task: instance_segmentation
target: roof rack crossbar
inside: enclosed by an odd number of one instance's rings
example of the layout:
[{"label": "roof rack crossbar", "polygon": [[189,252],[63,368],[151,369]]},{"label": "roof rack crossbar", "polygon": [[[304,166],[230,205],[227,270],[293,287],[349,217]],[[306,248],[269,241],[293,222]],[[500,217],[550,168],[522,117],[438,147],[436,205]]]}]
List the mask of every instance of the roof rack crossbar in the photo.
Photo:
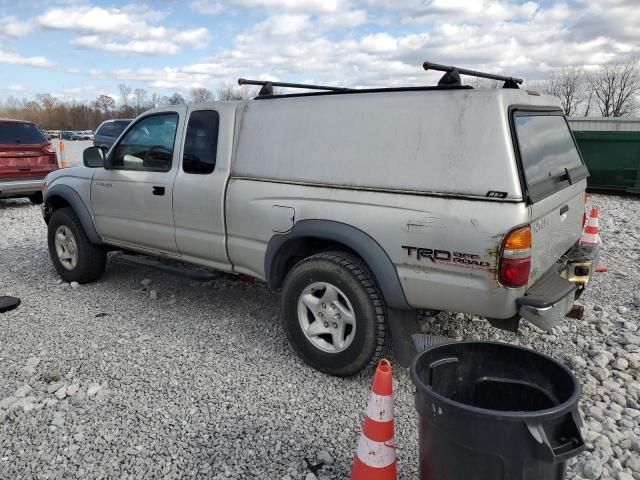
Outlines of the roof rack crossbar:
[{"label": "roof rack crossbar", "polygon": [[341,91],[353,90],[349,88],[331,86],[327,86],[307,84],[290,83],[273,81],[255,80],[241,78],[237,80],[239,85],[258,85],[263,86],[270,85],[274,87],[296,88],[314,90]]},{"label": "roof rack crossbar", "polygon": [[490,73],[476,71],[452,66],[448,66],[425,61],[423,65],[424,70],[433,70],[446,72],[442,79],[450,82],[452,81],[452,77],[455,78],[455,74],[462,75],[484,78],[493,80],[504,81],[505,83],[505,88],[518,88],[517,84],[523,84],[523,79],[520,78],[504,76]]}]

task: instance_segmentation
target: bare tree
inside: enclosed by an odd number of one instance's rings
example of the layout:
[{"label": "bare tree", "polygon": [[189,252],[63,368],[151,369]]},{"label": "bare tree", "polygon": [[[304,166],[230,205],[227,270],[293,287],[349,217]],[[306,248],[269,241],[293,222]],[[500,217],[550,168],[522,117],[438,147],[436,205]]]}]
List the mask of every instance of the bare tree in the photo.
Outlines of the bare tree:
[{"label": "bare tree", "polygon": [[9,110],[11,111],[18,110],[21,108],[21,104],[20,100],[16,97],[12,95],[8,97],[6,102]]},{"label": "bare tree", "polygon": [[44,110],[49,114],[53,110],[58,100],[49,93],[45,93],[43,94],[39,94],[36,96],[37,100],[41,105]]},{"label": "bare tree", "polygon": [[543,92],[559,98],[566,116],[575,116],[586,100],[585,96],[584,81],[584,72],[582,67],[567,67],[549,74],[542,87]]},{"label": "bare tree", "polygon": [[190,94],[191,99],[191,103],[197,103],[210,101],[214,100],[214,96],[212,92],[206,88],[202,87],[196,87],[191,89]]},{"label": "bare tree", "polygon": [[186,102],[183,96],[176,92],[171,95],[167,100],[168,105],[178,105],[185,104]]},{"label": "bare tree", "polygon": [[232,100],[246,100],[252,96],[252,90],[248,89],[244,89],[233,85],[231,83],[223,82],[220,87],[218,91],[218,96],[219,100],[223,101]]},{"label": "bare tree", "polygon": [[115,100],[111,97],[107,95],[100,95],[95,102],[95,106],[106,114],[115,106]]},{"label": "bare tree", "polygon": [[583,112],[583,116],[585,117],[589,117],[593,103],[593,96],[594,94],[592,89],[591,88],[587,88],[588,93],[586,94],[585,99],[585,108]]},{"label": "bare tree", "polygon": [[23,109],[24,109],[31,112],[36,112],[41,111],[41,107],[39,103],[35,101],[31,100],[24,99],[23,102]]},{"label": "bare tree", "polygon": [[47,92],[43,94],[39,94],[35,96],[37,100],[44,110],[46,114],[45,118],[47,126],[50,126],[52,122],[52,114],[57,103],[57,99]]},{"label": "bare tree", "polygon": [[504,82],[502,81],[495,80],[477,77],[465,78],[467,77],[462,77],[463,83],[464,85],[468,85],[475,89],[489,89],[502,88]]},{"label": "bare tree", "polygon": [[151,108],[155,108],[161,105],[162,97],[156,92],[154,92],[151,97],[150,102],[150,104]]},{"label": "bare tree", "polygon": [[145,89],[141,88],[136,88],[133,92],[135,101],[136,103],[136,114],[137,114],[141,113],[146,95],[147,95],[147,91]]},{"label": "bare tree", "polygon": [[119,84],[118,87],[121,97],[121,105],[124,107],[128,107],[128,103],[129,97],[132,91],[131,87],[125,84]]},{"label": "bare tree", "polygon": [[625,62],[605,65],[600,69],[587,75],[588,84],[594,95],[594,102],[603,117],[618,117],[631,115],[636,107],[636,97],[640,92],[640,64],[637,59],[630,59]]}]

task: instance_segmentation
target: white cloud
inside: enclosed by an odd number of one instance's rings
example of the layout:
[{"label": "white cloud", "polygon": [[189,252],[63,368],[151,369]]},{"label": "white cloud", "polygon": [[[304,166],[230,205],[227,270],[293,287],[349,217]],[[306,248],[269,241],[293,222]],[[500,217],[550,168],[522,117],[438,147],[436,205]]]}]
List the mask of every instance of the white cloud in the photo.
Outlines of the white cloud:
[{"label": "white cloud", "polygon": [[223,2],[216,0],[193,0],[190,5],[192,9],[200,13],[213,15],[218,14],[227,8],[252,9],[263,8],[280,12],[301,12],[309,14],[337,12],[343,5],[348,3],[341,0],[227,0]]},{"label": "white cloud", "polygon": [[9,16],[7,17],[0,18],[0,37],[4,36],[11,37],[21,37],[27,35],[32,29],[32,25],[28,22],[19,20],[16,16]]},{"label": "white cloud", "polygon": [[108,9],[94,6],[80,6],[72,9],[53,8],[46,11],[37,20],[38,25],[46,29],[75,31],[81,34],[73,40],[74,45],[120,53],[147,54],[176,54],[183,47],[204,48],[209,38],[208,30],[204,27],[180,30],[152,24],[163,16],[157,12],[148,10],[142,7],[130,6],[121,9],[115,8]]},{"label": "white cloud", "polygon": [[[177,68],[120,70],[106,73],[122,81],[143,81],[158,88],[185,91],[191,85],[204,85],[214,89],[220,81],[235,81],[238,77],[275,79],[298,82],[304,81],[345,86],[389,86],[434,84],[441,73],[422,71],[422,62],[427,60],[524,77],[531,80],[542,78],[551,69],[569,65],[595,65],[640,54],[640,17],[625,28],[616,28],[621,12],[619,5],[625,4],[629,20],[638,16],[628,0],[602,0],[610,5],[610,13],[585,1],[547,5],[531,1],[524,3],[513,0],[434,0],[427,4],[420,0],[366,0],[362,2],[328,2],[276,0],[232,0],[223,4],[235,8],[264,8],[268,16],[236,36],[232,47],[196,62]],[[599,33],[586,39],[576,32],[576,24]],[[604,18],[604,27],[590,18]],[[364,23],[377,28],[356,29]],[[299,3],[307,6],[305,13],[298,10]],[[200,7],[216,3],[199,1]],[[395,26],[384,31],[383,25]]]},{"label": "white cloud", "polygon": [[282,14],[280,15],[275,15],[268,18],[264,21],[254,26],[252,30],[251,34],[265,34],[268,36],[284,36],[297,34],[310,27],[310,18],[308,15],[296,14]]},{"label": "white cloud", "polygon": [[354,28],[367,22],[367,14],[366,10],[360,9],[356,9],[354,10],[349,10],[320,15],[318,16],[317,21],[319,28],[324,29],[349,28]]},{"label": "white cloud", "polygon": [[71,43],[81,47],[98,49],[110,52],[121,53],[129,53],[153,55],[170,54],[176,54],[179,50],[179,46],[171,42],[155,40],[134,40],[127,42],[106,41],[96,34],[89,36],[84,36],[76,37]]},{"label": "white cloud", "polygon": [[[203,14],[229,13],[229,17],[218,17],[215,31],[225,32],[224,20],[238,14],[251,13],[251,18],[260,18],[233,39],[230,47],[180,67],[136,68],[89,72],[91,76],[115,83],[123,82],[166,91],[185,91],[194,86],[206,86],[214,91],[221,81],[234,81],[239,77],[357,86],[389,86],[433,84],[441,74],[437,72],[423,72],[421,65],[426,60],[513,75],[536,81],[551,69],[572,65],[584,65],[589,70],[602,63],[640,55],[640,11],[635,0],[575,0],[550,4],[540,1],[500,0],[277,0],[193,0],[190,7]],[[71,9],[49,8],[35,23],[45,29],[63,29],[76,32],[73,45],[110,52],[154,55],[177,54],[186,47],[202,47],[210,36],[205,28],[178,29],[167,25],[168,17],[161,9],[151,9],[143,4],[112,8],[94,7],[80,3]]]},{"label": "white cloud", "polygon": [[360,43],[364,51],[372,53],[385,53],[397,51],[398,47],[398,40],[387,33],[376,33],[378,34],[368,35],[363,38]]},{"label": "white cloud", "polygon": [[7,90],[14,93],[19,93],[24,92],[27,90],[26,89],[23,85],[19,84],[11,84],[13,85],[9,85],[6,89]]},{"label": "white cloud", "polygon": [[0,64],[7,64],[22,65],[45,68],[52,67],[56,64],[55,63],[42,56],[24,57],[17,53],[12,52],[8,52],[0,50]]}]

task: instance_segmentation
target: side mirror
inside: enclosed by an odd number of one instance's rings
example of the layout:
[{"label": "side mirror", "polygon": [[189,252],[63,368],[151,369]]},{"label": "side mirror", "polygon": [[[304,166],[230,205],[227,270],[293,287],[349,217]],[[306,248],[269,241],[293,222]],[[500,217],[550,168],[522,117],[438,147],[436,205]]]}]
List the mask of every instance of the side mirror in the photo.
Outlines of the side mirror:
[{"label": "side mirror", "polygon": [[105,165],[106,151],[101,147],[96,146],[87,148],[83,152],[83,164],[87,167],[91,168],[95,168],[104,167]]}]

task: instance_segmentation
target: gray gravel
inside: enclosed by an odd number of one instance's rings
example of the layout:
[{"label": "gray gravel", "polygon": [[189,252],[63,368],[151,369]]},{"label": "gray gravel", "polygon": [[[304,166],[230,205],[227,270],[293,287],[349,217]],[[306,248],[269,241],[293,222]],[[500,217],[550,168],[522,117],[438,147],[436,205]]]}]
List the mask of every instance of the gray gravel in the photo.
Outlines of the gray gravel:
[{"label": "gray gravel", "polygon": [[[110,258],[106,275],[97,283],[74,288],[58,279],[48,259],[44,226],[39,209],[22,200],[0,201],[0,294],[14,294],[23,300],[18,310],[0,315],[0,478],[235,478],[304,479],[308,474],[303,457],[328,463],[317,475],[321,479],[347,478],[368,394],[371,372],[341,380],[316,372],[301,362],[289,348],[278,321],[278,297],[263,285],[226,277],[210,282],[194,282],[123,262],[114,255]],[[589,450],[571,463],[568,478],[640,479],[640,271],[640,199],[593,195],[592,202],[599,205],[604,243],[602,259],[610,272],[596,276],[583,299],[587,313],[585,321],[567,320],[551,335],[525,326],[517,336],[492,329],[482,320],[465,315],[445,314],[425,319],[425,331],[459,338],[501,340],[529,346],[558,358],[574,368],[583,386],[582,407]],[[417,479],[417,421],[408,371],[397,367],[394,372],[396,423],[400,478]]]}]

